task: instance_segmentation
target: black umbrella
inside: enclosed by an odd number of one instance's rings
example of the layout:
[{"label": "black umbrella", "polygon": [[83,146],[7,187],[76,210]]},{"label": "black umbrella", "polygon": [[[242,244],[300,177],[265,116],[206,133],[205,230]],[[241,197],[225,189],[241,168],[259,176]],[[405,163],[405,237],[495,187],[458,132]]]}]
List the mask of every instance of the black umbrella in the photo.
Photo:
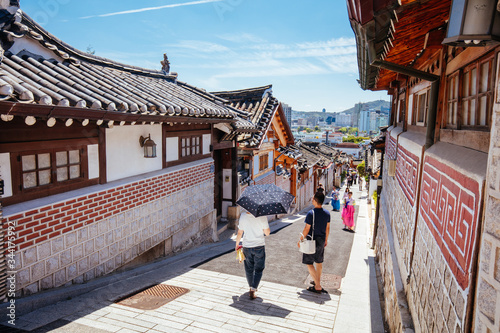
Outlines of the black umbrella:
[{"label": "black umbrella", "polygon": [[261,216],[287,213],[294,198],[294,196],[273,184],[267,184],[265,185],[254,185],[246,188],[236,203],[248,211],[256,217]]}]

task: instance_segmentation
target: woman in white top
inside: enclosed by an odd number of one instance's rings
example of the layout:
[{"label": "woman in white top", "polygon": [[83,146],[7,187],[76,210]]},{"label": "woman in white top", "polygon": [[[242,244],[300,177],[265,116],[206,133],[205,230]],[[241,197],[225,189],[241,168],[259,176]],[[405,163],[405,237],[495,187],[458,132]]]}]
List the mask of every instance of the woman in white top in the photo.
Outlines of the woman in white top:
[{"label": "woman in white top", "polygon": [[240,216],[236,241],[235,250],[238,250],[240,241],[243,236],[243,251],[245,258],[244,263],[247,281],[250,288],[249,295],[251,299],[256,299],[255,293],[262,277],[263,271],[265,267],[265,243],[264,236],[268,236],[270,232],[268,221],[266,216],[255,217],[250,213],[244,210]]}]

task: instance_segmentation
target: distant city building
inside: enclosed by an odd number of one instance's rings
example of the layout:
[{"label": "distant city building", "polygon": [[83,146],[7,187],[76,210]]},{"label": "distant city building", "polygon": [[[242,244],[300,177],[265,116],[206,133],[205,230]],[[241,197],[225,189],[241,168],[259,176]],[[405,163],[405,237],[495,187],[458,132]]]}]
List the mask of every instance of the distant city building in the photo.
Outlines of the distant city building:
[{"label": "distant city building", "polygon": [[307,124],[307,119],[303,118],[299,118],[297,121],[297,125],[302,126],[306,126]]},{"label": "distant city building", "polygon": [[338,113],[336,119],[335,125],[341,127],[350,127],[352,124],[352,118],[350,114],[342,113]]},{"label": "distant city building", "polygon": [[358,124],[358,130],[361,132],[367,132],[367,134],[370,130],[370,117],[371,111],[367,110],[360,112],[360,116]]},{"label": "distant city building", "polygon": [[326,113],[326,109],[324,107],[322,110],[323,113]]},{"label": "distant city building", "polygon": [[287,104],[283,103],[282,102],[282,107],[285,114],[285,117],[287,121],[291,126],[292,123],[292,107]]}]

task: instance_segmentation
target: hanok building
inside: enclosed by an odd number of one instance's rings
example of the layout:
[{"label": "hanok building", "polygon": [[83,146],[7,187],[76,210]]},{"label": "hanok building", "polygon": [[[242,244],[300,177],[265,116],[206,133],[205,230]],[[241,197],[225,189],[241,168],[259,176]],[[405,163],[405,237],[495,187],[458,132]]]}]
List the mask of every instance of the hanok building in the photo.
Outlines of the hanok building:
[{"label": "hanok building", "polygon": [[164,58],[162,71],[144,69],[122,64],[76,50],[53,36],[15,6],[4,8],[3,23],[0,30],[3,57],[0,62],[0,175],[4,182],[3,205],[3,225],[15,225],[15,265],[18,296],[73,283],[81,283],[143,260],[164,255],[202,243],[212,241],[216,223],[216,211],[214,207],[216,175],[223,173],[213,156],[231,154],[235,144],[230,142],[225,147],[217,146],[215,138],[221,137],[218,129],[237,121],[242,128],[253,128],[252,124],[237,116],[245,114],[228,106],[225,100],[178,80],[176,73],[170,73],[168,59]]},{"label": "hanok building", "polygon": [[237,166],[235,170],[239,185],[238,193],[224,196],[223,207],[222,211],[225,212],[230,205],[234,205],[234,201],[247,185],[274,184],[296,196],[295,177],[285,163],[278,163],[279,155],[276,149],[280,146],[286,146],[294,143],[294,139],[291,130],[280,102],[272,94],[272,85],[260,87],[233,91],[215,92],[213,94],[228,101],[230,106],[249,114],[248,120],[255,126],[256,130],[237,127],[222,137],[220,142],[237,140],[237,148],[236,154]]},{"label": "hanok building", "polygon": [[498,68],[500,32],[500,8],[497,1],[403,0],[348,0],[347,4],[350,21],[356,36],[361,88],[372,90],[387,90],[392,97],[391,123],[386,135],[385,146],[377,148],[385,152],[381,173],[383,180],[376,243],[384,289],[386,318],[392,331],[402,331],[413,328],[418,332],[498,332],[500,325],[500,278],[498,272],[500,261],[500,182],[499,178],[500,144],[500,105]]}]

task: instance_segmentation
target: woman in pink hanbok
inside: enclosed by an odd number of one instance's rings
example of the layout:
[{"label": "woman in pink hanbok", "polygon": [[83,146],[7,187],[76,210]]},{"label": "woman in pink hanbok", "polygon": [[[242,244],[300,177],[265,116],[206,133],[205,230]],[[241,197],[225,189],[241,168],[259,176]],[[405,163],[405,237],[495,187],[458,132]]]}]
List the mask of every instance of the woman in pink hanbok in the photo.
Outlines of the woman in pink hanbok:
[{"label": "woman in pink hanbok", "polygon": [[344,230],[349,231],[354,231],[354,217],[355,207],[354,209],[355,202],[353,198],[352,200],[352,192],[348,192],[348,197],[344,199],[343,206],[342,214],[342,218],[344,226]]}]

